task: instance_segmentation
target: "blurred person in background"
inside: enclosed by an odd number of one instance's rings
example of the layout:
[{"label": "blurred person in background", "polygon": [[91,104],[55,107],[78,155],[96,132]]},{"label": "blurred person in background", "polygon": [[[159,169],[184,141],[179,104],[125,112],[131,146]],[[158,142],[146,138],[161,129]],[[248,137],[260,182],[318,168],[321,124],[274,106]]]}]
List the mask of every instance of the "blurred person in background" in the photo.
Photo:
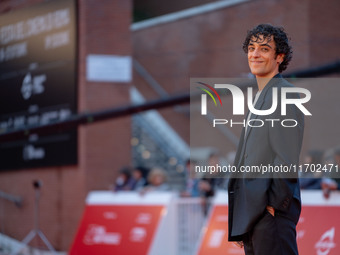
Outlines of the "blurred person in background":
[{"label": "blurred person in background", "polygon": [[114,191],[127,191],[132,190],[133,184],[132,176],[132,172],[130,167],[122,167],[119,172],[119,174],[116,179],[115,182],[115,184],[110,188]]},{"label": "blurred person in background", "polygon": [[[322,179],[321,186],[323,193],[324,197],[327,199],[330,197],[331,193],[331,191],[335,191],[340,189],[340,174],[339,170],[340,166],[340,148],[337,148],[334,152],[334,156],[333,160],[335,161],[329,163],[333,163],[334,165],[328,174],[329,174],[329,177],[325,178]],[[337,167],[337,168],[335,167],[336,165]]]},{"label": "blurred person in background", "polygon": [[[204,177],[202,179],[199,184],[199,188],[201,192],[201,194],[205,197],[210,197],[214,196],[216,190],[220,189],[224,189],[225,185],[225,180],[226,174],[222,172],[220,172],[216,170],[217,171],[215,171],[211,173],[206,173]],[[208,162],[208,166],[215,167],[224,165],[225,164],[221,164],[221,160],[218,154],[217,153],[213,153],[209,155]]]},{"label": "blurred person in background", "polygon": [[169,191],[170,189],[169,185],[166,183],[167,179],[166,171],[161,168],[155,167],[157,168],[153,168],[149,174],[147,179],[148,181],[148,185],[141,190],[141,193],[143,193],[151,191]]},{"label": "blurred person in background", "polygon": [[137,191],[139,191],[144,188],[147,184],[146,178],[148,174],[149,170],[148,168],[138,166],[134,168],[132,172],[132,190]]},{"label": "blurred person in background", "polygon": [[[214,196],[217,190],[221,189],[225,189],[225,188],[227,181],[225,173],[217,171],[211,172],[213,173],[207,172],[205,175],[199,183],[199,185],[198,185],[202,199],[202,206],[204,213],[204,215],[207,215],[209,208],[210,203],[209,202],[210,198]],[[220,158],[217,153],[213,152],[215,153],[210,154],[209,158],[208,159],[208,166],[217,168],[217,166],[221,166]]]},{"label": "blurred person in background", "polygon": [[315,172],[308,171],[308,169],[309,168],[313,168],[319,164],[323,164],[323,152],[319,150],[310,150],[305,158],[304,163],[309,165],[308,166],[307,170],[306,168],[307,166],[305,164],[304,166],[303,172],[301,176],[300,177],[300,185],[301,189],[321,189],[322,176],[322,172],[314,171]]},{"label": "blurred person in background", "polygon": [[199,197],[200,195],[199,184],[200,180],[195,171],[195,162],[189,159],[186,162],[186,179],[185,192],[184,190],[181,194],[182,197]]}]

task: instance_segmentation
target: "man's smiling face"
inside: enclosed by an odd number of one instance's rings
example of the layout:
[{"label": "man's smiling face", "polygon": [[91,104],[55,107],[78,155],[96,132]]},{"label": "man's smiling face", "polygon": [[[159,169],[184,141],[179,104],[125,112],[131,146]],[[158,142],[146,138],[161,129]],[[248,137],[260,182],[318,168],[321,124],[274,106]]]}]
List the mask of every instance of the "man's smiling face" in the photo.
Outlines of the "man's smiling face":
[{"label": "man's smiling face", "polygon": [[261,34],[258,39],[254,37],[250,40],[248,47],[248,61],[251,72],[258,78],[271,78],[276,75],[280,71],[278,71],[280,63],[283,61],[284,54],[280,54],[276,55],[276,47],[275,42],[272,35],[270,39],[266,38],[264,39]]}]

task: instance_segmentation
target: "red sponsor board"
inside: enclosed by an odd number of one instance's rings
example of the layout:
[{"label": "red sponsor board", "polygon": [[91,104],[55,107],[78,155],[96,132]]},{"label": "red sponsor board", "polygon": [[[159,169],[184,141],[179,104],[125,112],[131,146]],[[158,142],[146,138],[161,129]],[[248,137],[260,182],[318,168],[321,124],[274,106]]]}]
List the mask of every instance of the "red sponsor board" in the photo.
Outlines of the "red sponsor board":
[{"label": "red sponsor board", "polygon": [[87,205],[83,218],[70,252],[71,255],[110,255],[115,254],[120,255],[128,254],[143,255],[147,254],[150,248],[156,231],[165,209],[164,206],[156,205],[150,205],[146,206],[138,205]]},{"label": "red sponsor board", "polygon": [[299,223],[297,227],[298,244],[300,255],[340,255],[340,206],[305,206],[302,208],[302,212]]},{"label": "red sponsor board", "polygon": [[[340,193],[333,193],[331,199],[325,200],[322,196],[322,191],[305,191],[301,194],[303,203],[301,215],[297,228],[297,235],[299,254],[302,255],[340,255],[340,219]],[[237,254],[242,255],[244,251],[228,241],[228,216],[227,193],[221,191],[215,199],[210,216],[202,233],[202,238],[197,255],[233,255]]]},{"label": "red sponsor board", "polygon": [[198,255],[212,255],[210,254],[219,255],[226,255],[231,254],[236,255],[240,255],[244,254],[243,250],[236,246],[232,243],[227,241],[228,239],[228,209],[227,205],[216,205],[212,210],[210,217],[207,223],[207,228],[203,230],[204,237],[203,237],[200,249],[199,250]]}]

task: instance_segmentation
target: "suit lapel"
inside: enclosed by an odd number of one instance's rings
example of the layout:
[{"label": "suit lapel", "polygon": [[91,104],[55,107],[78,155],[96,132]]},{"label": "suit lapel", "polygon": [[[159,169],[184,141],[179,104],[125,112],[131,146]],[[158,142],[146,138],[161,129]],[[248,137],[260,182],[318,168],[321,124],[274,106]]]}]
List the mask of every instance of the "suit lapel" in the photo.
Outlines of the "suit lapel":
[{"label": "suit lapel", "polygon": [[[258,98],[254,107],[255,109],[260,110],[262,109],[262,106],[264,102],[265,94],[268,90],[263,89],[263,91],[261,93],[259,98]],[[252,129],[252,127],[250,126],[248,126],[246,136],[244,140],[245,144],[247,141],[247,139]],[[248,120],[248,115],[251,114],[251,116],[250,116],[252,120],[258,118],[258,115],[254,114],[255,113],[250,113],[250,111],[248,111],[247,118]]]},{"label": "suit lapel", "polygon": [[[260,96],[257,101],[254,108],[258,110],[261,110],[264,102],[264,100],[266,97],[267,93],[272,93],[272,89],[274,86],[274,85],[278,83],[280,78],[282,78],[281,74],[277,74],[272,78],[264,88],[261,93]],[[244,145],[246,144],[247,140],[252,129],[252,127],[248,127],[247,130],[246,136],[244,140]],[[258,117],[258,115],[252,114],[251,119],[257,119]],[[248,111],[248,115],[249,113],[251,111]],[[269,96],[272,97],[272,95]]]},{"label": "suit lapel", "polygon": [[[240,146],[242,144],[244,144],[245,128],[243,128],[241,134],[239,142],[239,146],[238,147],[237,149],[236,156],[234,161],[234,165],[237,167],[238,167],[240,163],[242,158],[241,155],[243,155],[242,150],[243,150],[243,146]],[[230,175],[233,176],[233,175],[234,174]],[[237,175],[236,173],[235,175]]]},{"label": "suit lapel", "polygon": [[[271,79],[262,91],[255,105],[255,109],[261,110],[266,97],[267,93],[272,93],[272,87],[279,82],[280,78],[282,78],[281,74],[277,74]],[[242,162],[242,160],[244,156],[245,149],[247,142],[247,140],[252,130],[252,126],[247,128],[247,132],[245,135],[245,128],[243,128],[240,141],[239,146],[241,146],[240,153],[238,157],[235,165],[239,168]],[[259,115],[252,114],[250,119],[257,119]],[[250,112],[249,110],[248,113],[246,117],[246,121]]]}]

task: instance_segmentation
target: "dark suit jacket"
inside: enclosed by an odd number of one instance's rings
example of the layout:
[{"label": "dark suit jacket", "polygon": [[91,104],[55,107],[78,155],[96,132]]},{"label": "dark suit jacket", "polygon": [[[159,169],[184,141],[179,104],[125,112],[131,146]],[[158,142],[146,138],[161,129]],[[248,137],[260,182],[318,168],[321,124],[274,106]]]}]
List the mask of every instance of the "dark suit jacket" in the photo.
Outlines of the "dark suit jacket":
[{"label": "dark suit jacket", "polygon": [[[241,166],[255,166],[266,165],[277,166],[284,165],[288,166],[293,165],[298,165],[303,136],[304,122],[304,115],[295,105],[287,104],[287,116],[281,116],[281,87],[293,87],[279,74],[272,78],[262,91],[255,105],[255,109],[264,110],[271,108],[272,104],[272,88],[276,87],[278,90],[278,105],[275,112],[266,116],[261,116],[252,114],[250,119],[254,119],[263,120],[265,123],[263,127],[248,127],[246,136],[244,135],[245,129],[243,128],[234,164],[239,170]],[[300,189],[297,173],[287,175],[282,173],[272,173],[253,175],[246,173],[236,173],[229,182],[228,190],[229,208],[229,230],[228,241],[238,241],[242,240],[242,235],[252,230],[255,224],[260,220],[264,213],[267,205],[274,207],[276,214],[289,218],[297,224],[301,209]],[[264,120],[266,119],[295,119],[299,124],[295,127],[283,127],[279,121],[275,121],[274,127],[271,127],[272,123]],[[299,98],[298,93],[288,93],[287,98]],[[289,125],[293,125],[290,121]],[[259,123],[251,123],[254,125]]]}]

